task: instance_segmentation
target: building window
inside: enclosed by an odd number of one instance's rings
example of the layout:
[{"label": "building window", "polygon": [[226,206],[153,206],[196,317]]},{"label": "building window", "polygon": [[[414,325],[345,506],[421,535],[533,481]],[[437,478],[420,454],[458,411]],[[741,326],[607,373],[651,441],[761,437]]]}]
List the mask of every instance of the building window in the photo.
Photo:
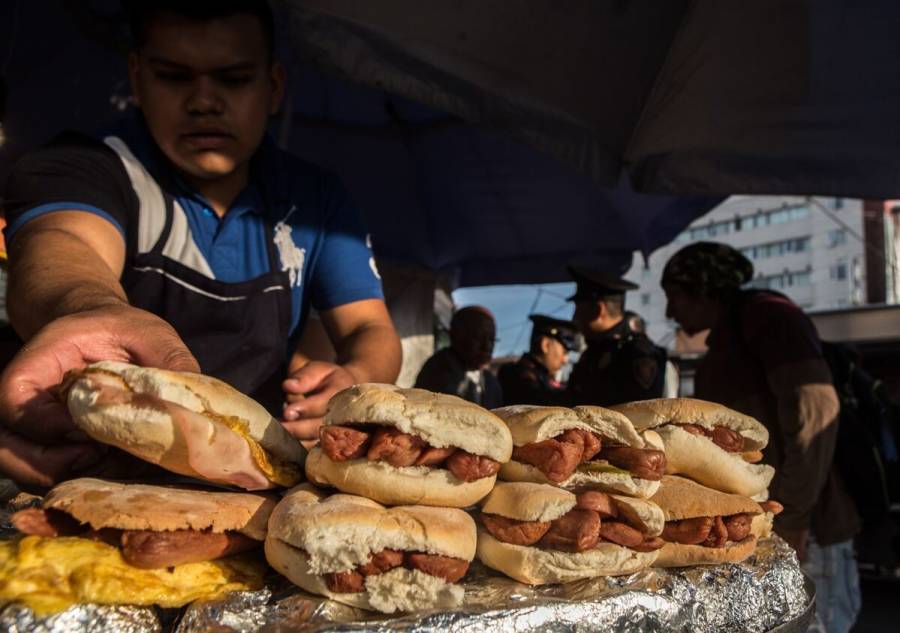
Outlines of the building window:
[{"label": "building window", "polygon": [[809,250],[811,242],[811,237],[802,237],[766,244],[747,247],[741,249],[741,253],[751,259],[763,259],[771,257],[779,257],[787,254],[805,252]]},{"label": "building window", "polygon": [[846,229],[840,228],[838,229],[833,229],[828,231],[827,236],[827,242],[828,248],[834,248],[843,245],[847,243],[847,234]]},{"label": "building window", "polygon": [[844,262],[840,262],[830,267],[830,278],[837,281],[846,280],[847,278],[847,264]]},{"label": "building window", "polygon": [[838,197],[839,198],[835,198],[833,204],[833,208],[836,210],[842,209],[844,205],[844,203],[843,199]]},{"label": "building window", "polygon": [[641,305],[644,306],[648,306],[650,303],[651,299],[651,295],[648,293],[642,293],[641,296]]}]

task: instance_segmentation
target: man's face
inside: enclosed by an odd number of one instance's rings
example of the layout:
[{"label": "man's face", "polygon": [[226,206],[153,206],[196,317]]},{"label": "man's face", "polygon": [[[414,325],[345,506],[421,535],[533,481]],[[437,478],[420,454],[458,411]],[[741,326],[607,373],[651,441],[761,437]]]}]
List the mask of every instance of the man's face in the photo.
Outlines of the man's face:
[{"label": "man's face", "polygon": [[496,331],[493,319],[486,315],[474,315],[474,318],[467,319],[458,333],[451,333],[451,343],[455,352],[459,355],[467,370],[483,369],[490,364],[496,337]]},{"label": "man's face", "polygon": [[598,321],[601,315],[601,309],[600,302],[593,300],[580,300],[575,302],[575,310],[573,314],[572,319],[577,325],[583,335],[588,336],[601,330]]},{"label": "man's face", "polygon": [[688,291],[682,286],[674,284],[663,284],[663,289],[667,298],[666,317],[676,321],[686,334],[692,336],[713,326],[714,314],[711,300],[700,295]]},{"label": "man's face", "polygon": [[544,363],[550,373],[554,374],[564,366],[568,358],[568,351],[562,343],[556,339],[551,337],[544,337],[545,344]]},{"label": "man's face", "polygon": [[266,129],[268,116],[277,112],[283,92],[283,71],[280,66],[271,62],[264,33],[259,21],[251,16],[240,14],[205,22],[195,21],[161,11],[147,24],[146,44],[129,58],[129,72],[134,96],[142,110],[153,137],[163,152],[181,172],[190,178],[214,181],[246,168],[249,160],[260,144]]}]

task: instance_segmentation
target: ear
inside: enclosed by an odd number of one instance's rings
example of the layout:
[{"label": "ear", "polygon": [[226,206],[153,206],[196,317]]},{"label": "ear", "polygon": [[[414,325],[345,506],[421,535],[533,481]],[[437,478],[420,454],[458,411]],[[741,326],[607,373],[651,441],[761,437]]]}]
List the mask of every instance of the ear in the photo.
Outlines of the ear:
[{"label": "ear", "polygon": [[284,67],[280,61],[273,61],[271,65],[270,74],[270,80],[272,83],[272,93],[270,103],[270,115],[276,114],[280,108],[284,97],[286,79],[286,75]]},{"label": "ear", "polygon": [[545,356],[549,354],[552,346],[552,340],[548,337],[544,335],[541,339],[540,344],[541,353]]},{"label": "ear", "polygon": [[128,72],[131,91],[134,103],[139,107],[141,104],[141,98],[139,85],[140,71],[140,63],[137,52],[131,51],[128,56]]}]

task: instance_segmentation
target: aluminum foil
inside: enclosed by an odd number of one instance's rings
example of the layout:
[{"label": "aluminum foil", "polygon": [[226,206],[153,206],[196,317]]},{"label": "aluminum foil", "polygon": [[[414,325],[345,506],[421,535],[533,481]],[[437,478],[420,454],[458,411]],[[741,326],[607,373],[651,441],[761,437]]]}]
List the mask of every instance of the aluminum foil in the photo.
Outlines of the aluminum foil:
[{"label": "aluminum foil", "polygon": [[394,631],[423,632],[449,629],[470,632],[528,631],[545,632],[602,630],[620,633],[676,631],[754,633],[776,629],[804,631],[812,614],[812,589],[805,583],[795,553],[778,537],[761,541],[756,554],[743,563],[669,570],[650,569],[625,577],[591,579],[568,584],[532,587],[512,581],[475,562],[465,580],[466,598],[463,607],[452,612],[432,612],[396,617],[377,614],[349,607],[299,590],[282,579],[275,579],[269,589],[257,592],[240,592],[218,602],[196,603],[186,610],[177,627],[177,633],[303,631]]},{"label": "aluminum foil", "polygon": [[155,633],[163,630],[162,624],[154,609],[145,607],[94,605],[77,605],[57,614],[41,618],[36,616],[31,610],[23,606],[14,604],[6,607],[0,612],[0,630],[12,633],[70,633],[78,631],[136,633]]}]

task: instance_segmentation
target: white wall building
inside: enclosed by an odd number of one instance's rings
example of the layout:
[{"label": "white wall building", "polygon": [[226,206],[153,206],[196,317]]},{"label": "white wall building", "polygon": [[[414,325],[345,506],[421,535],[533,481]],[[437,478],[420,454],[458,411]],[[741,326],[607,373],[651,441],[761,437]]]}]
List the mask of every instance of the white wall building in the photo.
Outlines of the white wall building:
[{"label": "white wall building", "polygon": [[864,304],[866,293],[863,219],[863,202],[853,199],[788,196],[733,196],[693,223],[670,244],[654,252],[646,264],[640,254],[636,254],[634,262],[626,277],[642,287],[627,294],[627,308],[644,316],[650,337],[663,346],[672,346],[676,325],[665,318],[666,299],[659,284],[663,268],[670,256],[689,243],[700,241],[724,242],[742,251],[755,265],[753,286],[781,291],[807,311],[847,307]]}]

